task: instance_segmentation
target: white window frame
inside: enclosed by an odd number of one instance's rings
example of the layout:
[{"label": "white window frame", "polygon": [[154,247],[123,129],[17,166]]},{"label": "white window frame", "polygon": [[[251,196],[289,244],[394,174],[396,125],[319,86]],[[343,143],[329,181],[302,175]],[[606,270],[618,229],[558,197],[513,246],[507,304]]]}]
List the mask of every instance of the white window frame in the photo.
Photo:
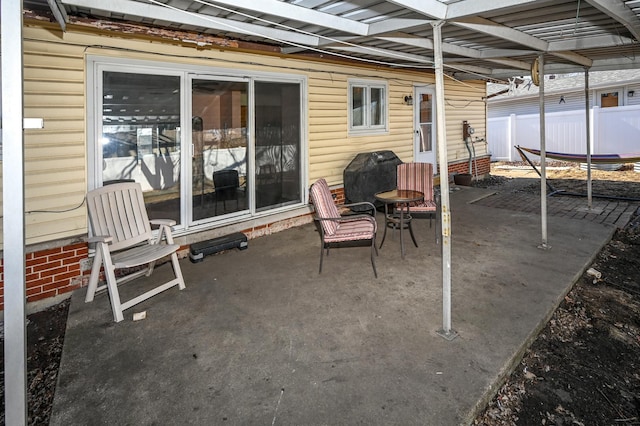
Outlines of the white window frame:
[{"label": "white window frame", "polygon": [[[181,104],[181,122],[180,148],[183,152],[191,153],[191,144],[186,142],[191,140],[191,120],[184,118],[190,116],[188,108],[190,83],[189,76],[202,75],[233,79],[237,79],[238,70],[225,68],[199,65],[188,65],[161,61],[121,58],[97,55],[90,55],[86,57],[87,71],[87,119],[88,139],[93,142],[88,144],[88,190],[102,185],[102,149],[95,141],[102,132],[102,120],[99,95],[96,91],[102,87],[102,71],[147,73],[157,75],[170,75],[181,76],[182,99]],[[299,203],[258,212],[252,208],[245,216],[253,219],[275,215],[308,206],[308,136],[308,78],[300,74],[288,74],[265,71],[245,71],[246,78],[249,82],[249,90],[253,91],[254,81],[285,82],[300,84],[301,93],[300,106],[301,110],[300,115],[301,146],[300,147],[301,199]],[[235,222],[243,218],[232,216],[204,223],[190,222],[191,212],[187,210],[187,204],[180,202],[180,223],[175,226],[174,236],[213,228]],[[191,167],[189,161],[182,161],[181,178],[181,200],[191,197],[189,190],[191,186]],[[250,123],[249,133],[253,134],[253,123]]]},{"label": "white window frame", "polygon": [[[388,101],[389,95],[388,82],[381,80],[348,79],[348,133],[351,135],[362,135],[381,134],[388,133],[388,120],[389,114]],[[356,126],[353,123],[353,111],[352,107],[353,101],[353,88],[365,88],[365,97],[363,113],[363,124]],[[383,123],[379,124],[371,124],[371,89],[383,89],[383,98],[382,113]]]}]

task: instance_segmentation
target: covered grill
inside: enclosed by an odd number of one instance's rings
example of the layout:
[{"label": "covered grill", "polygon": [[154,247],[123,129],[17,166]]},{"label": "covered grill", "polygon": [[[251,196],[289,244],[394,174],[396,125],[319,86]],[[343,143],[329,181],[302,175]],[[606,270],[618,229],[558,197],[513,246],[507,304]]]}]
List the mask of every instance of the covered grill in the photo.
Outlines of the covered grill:
[{"label": "covered grill", "polygon": [[375,200],[374,194],[378,192],[389,190],[396,188],[396,171],[397,165],[403,162],[391,151],[377,151],[373,152],[359,153],[343,171],[345,198],[345,203],[352,203],[366,201],[370,202],[380,208],[381,203]]}]

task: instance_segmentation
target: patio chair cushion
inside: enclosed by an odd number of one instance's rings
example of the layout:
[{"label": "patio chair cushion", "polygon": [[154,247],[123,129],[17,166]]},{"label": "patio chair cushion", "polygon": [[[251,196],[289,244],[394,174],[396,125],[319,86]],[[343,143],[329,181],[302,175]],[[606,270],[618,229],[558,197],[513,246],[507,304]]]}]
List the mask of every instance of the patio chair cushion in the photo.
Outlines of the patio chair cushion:
[{"label": "patio chair cushion", "polygon": [[[375,237],[377,225],[373,217],[364,216],[360,216],[355,220],[341,219],[335,233],[331,235],[325,235],[325,242],[340,242],[358,240],[368,240]],[[333,221],[324,221],[328,223]]]},{"label": "patio chair cushion", "polygon": [[[326,180],[321,178],[310,187],[310,197],[315,209],[315,215],[314,219],[318,222],[321,240],[321,251],[319,273],[322,272],[323,257],[325,248],[328,256],[331,243],[342,243],[354,241],[370,241],[371,251],[371,262],[375,277],[377,278],[374,256],[378,254],[375,243],[376,239],[377,223],[375,217],[375,207],[372,203],[364,202],[343,205],[339,207],[355,206],[366,207],[371,214],[340,215],[338,206],[334,201]],[[338,247],[343,244],[334,244]]]},{"label": "patio chair cushion", "polygon": [[404,163],[397,166],[397,181],[398,189],[407,190],[415,190],[424,193],[424,200],[409,204],[409,211],[415,213],[426,212],[430,213],[436,211],[437,205],[434,198],[433,177],[433,167],[431,163],[424,163],[415,162],[411,163]]},{"label": "patio chair cushion", "polygon": [[[333,199],[328,185],[325,179],[321,178],[311,188],[311,194],[318,217],[325,218],[341,218],[337,207]],[[334,235],[338,228],[338,221],[324,220],[320,222],[325,234],[325,237]]]}]

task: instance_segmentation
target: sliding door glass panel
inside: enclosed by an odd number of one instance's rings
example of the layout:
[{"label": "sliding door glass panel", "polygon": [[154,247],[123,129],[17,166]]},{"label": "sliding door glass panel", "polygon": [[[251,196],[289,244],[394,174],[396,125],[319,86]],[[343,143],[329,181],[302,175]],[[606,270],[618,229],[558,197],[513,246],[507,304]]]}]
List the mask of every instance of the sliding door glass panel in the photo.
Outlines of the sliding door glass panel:
[{"label": "sliding door glass panel", "polygon": [[180,223],[180,163],[181,159],[180,144],[180,76],[155,75],[104,71],[102,77],[102,130],[100,140],[102,147],[102,178],[103,184],[125,181],[135,181],[141,184],[150,218],[168,218]]},{"label": "sliding door glass panel", "polygon": [[301,89],[299,83],[255,82],[255,186],[256,211],[261,211],[293,204],[301,202]]},{"label": "sliding door glass panel", "polygon": [[192,100],[191,108],[192,112],[192,221],[200,221],[220,216],[231,214],[249,209],[249,179],[247,179],[247,150],[248,146],[247,127],[248,82],[224,81],[209,79],[193,79],[191,84]]}]

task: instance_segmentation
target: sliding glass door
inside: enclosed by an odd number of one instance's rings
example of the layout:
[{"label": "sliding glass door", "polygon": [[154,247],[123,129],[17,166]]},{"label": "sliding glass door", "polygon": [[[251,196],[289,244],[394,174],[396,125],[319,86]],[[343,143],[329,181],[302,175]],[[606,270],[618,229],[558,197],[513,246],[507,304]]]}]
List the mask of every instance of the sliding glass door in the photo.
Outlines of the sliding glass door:
[{"label": "sliding glass door", "polygon": [[248,97],[248,83],[244,81],[229,81],[198,77],[191,80],[192,188],[192,221],[195,222],[249,210],[250,181],[247,174],[248,131],[247,127]]},{"label": "sliding glass door", "polygon": [[88,84],[94,90],[95,144],[91,150],[90,172],[93,186],[132,180],[141,184],[150,218],[172,218],[178,223],[176,230],[204,229],[260,216],[302,205],[304,193],[305,169],[304,154],[303,79],[286,78],[275,75],[271,78],[246,76],[238,79],[229,72],[219,75],[201,70],[195,73],[178,66],[173,67],[152,63],[138,63],[134,66],[108,60],[89,63],[94,77]]},{"label": "sliding glass door", "polygon": [[100,161],[98,168],[101,172],[101,184],[107,184],[128,181],[138,181],[142,186],[150,218],[169,218],[180,222],[180,201],[181,186],[180,182],[181,154],[181,80],[180,76],[108,71],[104,71],[102,75],[101,110],[102,125],[99,140],[101,149],[97,151]]},{"label": "sliding glass door", "polygon": [[301,191],[301,142],[300,83],[255,82],[255,182],[256,210],[261,211],[300,202],[302,198]]}]

